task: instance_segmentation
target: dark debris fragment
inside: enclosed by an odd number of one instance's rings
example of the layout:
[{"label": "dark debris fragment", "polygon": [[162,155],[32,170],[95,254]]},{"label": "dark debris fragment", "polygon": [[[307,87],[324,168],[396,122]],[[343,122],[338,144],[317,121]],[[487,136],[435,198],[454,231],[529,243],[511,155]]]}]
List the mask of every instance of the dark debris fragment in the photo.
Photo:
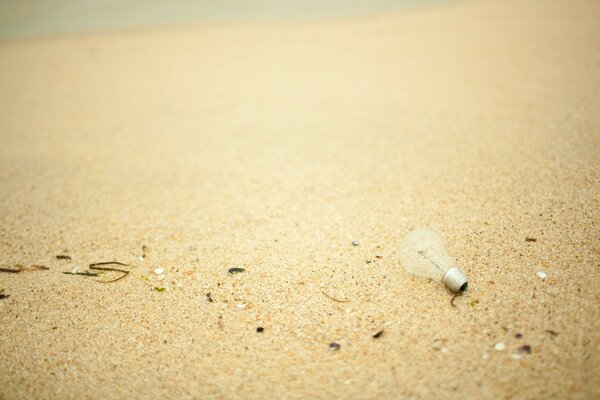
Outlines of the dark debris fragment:
[{"label": "dark debris fragment", "polygon": [[525,240],[527,242],[537,242],[537,239],[532,237],[526,237]]},{"label": "dark debris fragment", "polygon": [[98,273],[90,272],[63,272],[63,274],[72,275],[84,276],[89,277],[98,277],[99,275]]},{"label": "dark debris fragment", "polygon": [[526,344],[518,348],[519,353],[522,353],[531,354],[531,346]]},{"label": "dark debris fragment", "polygon": [[70,256],[66,255],[56,255],[56,259],[59,260],[65,260],[69,261],[73,259]]},{"label": "dark debris fragment", "polygon": [[4,290],[0,290],[0,300],[3,299],[9,298],[11,296],[8,294],[4,294]]},{"label": "dark debris fragment", "polygon": [[341,345],[337,343],[333,342],[329,344],[329,350],[336,351],[340,349],[341,347]]},{"label": "dark debris fragment", "polygon": [[264,332],[264,328],[262,327],[257,327],[256,330],[257,333],[261,333]]},{"label": "dark debris fragment", "polygon": [[376,339],[381,337],[383,335],[384,331],[384,329],[381,329],[381,330],[374,334],[373,335],[372,337]]},{"label": "dark debris fragment", "polygon": [[245,272],[245,269],[243,268],[233,267],[235,268],[229,268],[227,272],[230,274],[233,274]]}]

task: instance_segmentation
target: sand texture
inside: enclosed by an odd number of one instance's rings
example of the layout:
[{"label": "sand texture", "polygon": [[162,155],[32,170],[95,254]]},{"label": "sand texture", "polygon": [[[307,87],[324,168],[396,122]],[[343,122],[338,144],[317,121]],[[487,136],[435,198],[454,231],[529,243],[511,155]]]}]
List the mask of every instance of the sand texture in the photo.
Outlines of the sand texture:
[{"label": "sand texture", "polygon": [[[0,265],[44,265],[50,269],[0,274],[0,329],[0,399],[334,398],[349,399],[600,398],[600,1],[482,0],[415,9],[396,14],[318,22],[223,24],[1,42],[0,47]],[[442,233],[449,251],[470,278],[468,293],[456,299],[440,284],[405,274],[398,260],[399,242],[414,227],[428,227]],[[127,277],[112,283],[97,282],[120,276],[108,271],[97,278],[62,274],[76,266],[85,272],[89,263],[115,260],[131,264]],[[159,266],[166,270],[162,282],[153,271]],[[235,266],[246,272],[227,274]]]}]

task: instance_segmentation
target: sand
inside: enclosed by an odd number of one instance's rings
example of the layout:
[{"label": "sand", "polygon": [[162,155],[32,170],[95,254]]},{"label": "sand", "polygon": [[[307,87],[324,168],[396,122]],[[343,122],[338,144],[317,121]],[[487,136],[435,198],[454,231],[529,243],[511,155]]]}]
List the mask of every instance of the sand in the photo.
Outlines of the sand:
[{"label": "sand", "polygon": [[[215,24],[2,42],[0,48],[0,264],[46,265],[50,270],[0,274],[0,289],[10,296],[0,300],[0,399],[235,398],[451,399],[466,398],[596,398],[600,396],[600,229],[600,23],[600,4],[596,1],[527,1],[481,0],[418,9],[387,15],[313,22]],[[439,231],[470,280],[468,292],[450,304],[452,294],[440,284],[406,274],[398,261],[398,245],[410,229],[421,226]],[[76,265],[85,272],[89,263],[114,260],[132,264],[129,275],[114,283],[99,283],[97,278],[62,274]],[[162,282],[153,271],[160,266],[165,272]],[[56,260],[58,254],[68,254],[73,260]],[[100,279],[116,278],[119,274],[107,272]],[[234,266],[246,272],[227,274]]]}]

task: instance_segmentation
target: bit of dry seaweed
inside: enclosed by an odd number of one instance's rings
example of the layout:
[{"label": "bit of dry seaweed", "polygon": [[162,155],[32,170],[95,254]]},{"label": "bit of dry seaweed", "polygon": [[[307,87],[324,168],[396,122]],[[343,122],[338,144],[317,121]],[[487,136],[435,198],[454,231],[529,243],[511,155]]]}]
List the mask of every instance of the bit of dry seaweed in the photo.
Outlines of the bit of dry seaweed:
[{"label": "bit of dry seaweed", "polygon": [[59,260],[68,260],[68,261],[72,259],[70,256],[66,255],[56,255],[56,259]]},{"label": "bit of dry seaweed", "polygon": [[105,283],[109,283],[117,281],[123,278],[128,275],[130,271],[126,270],[108,267],[101,267],[104,265],[113,265],[130,266],[129,264],[125,264],[120,262],[112,261],[107,262],[100,262],[89,264],[89,268],[94,270],[111,271],[120,272],[124,274],[116,279],[105,281],[99,281]]},{"label": "bit of dry seaweed", "polygon": [[13,273],[19,273],[22,271],[19,267],[18,269],[4,267],[0,267],[0,272]]},{"label": "bit of dry seaweed", "polygon": [[329,295],[322,290],[321,289],[321,293],[330,299],[336,301],[336,302],[345,303],[350,301],[350,299],[346,299],[342,300],[335,298]]},{"label": "bit of dry seaweed", "polygon": [[525,240],[527,242],[537,242],[537,239],[532,237],[526,237]]},{"label": "bit of dry seaweed", "polygon": [[206,292],[207,301],[213,303],[211,302],[215,302],[214,301],[211,296],[211,294],[209,291],[207,294]]},{"label": "bit of dry seaweed", "polygon": [[235,267],[233,268],[229,268],[227,272],[230,274],[233,274],[245,272],[245,269],[243,268],[239,268]]},{"label": "bit of dry seaweed", "polygon": [[161,292],[165,292],[167,290],[166,287],[154,287],[153,290],[156,291]]},{"label": "bit of dry seaweed", "polygon": [[63,274],[72,275],[84,276],[89,277],[98,277],[99,275],[99,273],[87,272],[70,272],[66,271],[68,272],[63,272]]},{"label": "bit of dry seaweed", "polygon": [[49,268],[45,266],[41,265],[35,265],[27,266],[19,264],[15,264],[14,266],[10,266],[0,267],[0,272],[12,273],[16,273],[32,271],[43,270],[49,270]]}]

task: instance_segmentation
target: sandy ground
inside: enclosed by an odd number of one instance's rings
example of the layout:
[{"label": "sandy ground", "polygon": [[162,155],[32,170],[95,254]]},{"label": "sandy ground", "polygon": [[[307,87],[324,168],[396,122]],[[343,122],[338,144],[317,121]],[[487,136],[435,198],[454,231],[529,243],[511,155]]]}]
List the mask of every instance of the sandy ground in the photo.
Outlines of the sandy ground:
[{"label": "sandy ground", "polygon": [[[483,0],[409,11],[393,15],[314,23],[232,24],[4,42],[0,47],[0,264],[46,265],[50,270],[0,274],[0,287],[8,297],[0,300],[0,399],[134,398],[342,398],[347,399],[592,398],[600,396],[600,229],[600,2]],[[405,233],[420,225],[440,231],[471,282],[467,294],[450,303],[451,295],[442,285],[405,274],[398,260],[398,246]],[[62,274],[76,265],[85,272],[89,263],[111,260],[131,263],[130,274],[117,282],[101,283],[95,278]],[[153,272],[158,266],[167,270],[161,282]],[[242,274],[227,274],[230,267],[246,268]],[[68,254],[73,260],[56,260],[57,254]],[[109,271],[100,280],[119,276]],[[342,347],[329,351],[331,341]],[[528,344],[532,353],[518,351]]]}]

